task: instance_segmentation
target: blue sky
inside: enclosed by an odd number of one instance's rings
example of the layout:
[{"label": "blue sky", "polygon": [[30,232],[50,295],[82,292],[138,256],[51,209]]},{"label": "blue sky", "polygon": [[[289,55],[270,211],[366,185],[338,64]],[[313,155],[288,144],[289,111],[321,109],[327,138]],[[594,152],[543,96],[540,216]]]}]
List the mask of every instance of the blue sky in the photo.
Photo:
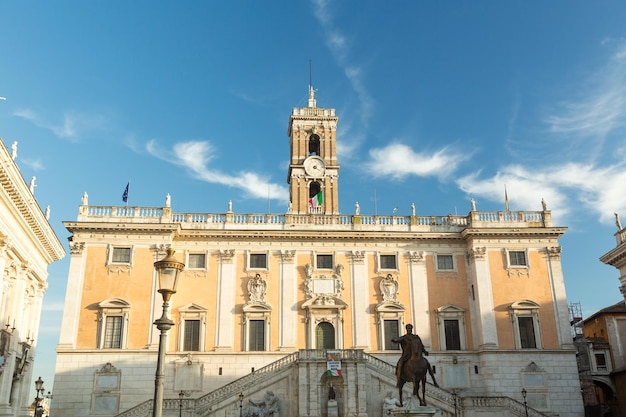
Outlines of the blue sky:
[{"label": "blue sky", "polygon": [[[362,214],[409,214],[413,201],[418,215],[468,214],[472,197],[481,211],[504,210],[504,189],[506,185],[511,210],[540,210],[542,197],[553,212],[556,225],[569,227],[562,243],[562,261],[569,302],[581,302],[585,316],[620,300],[618,271],[597,259],[615,246],[614,211],[626,217],[626,3],[619,1],[587,2],[578,1],[522,2],[462,1],[440,2],[404,1],[184,1],[65,1],[45,2],[0,0],[0,97],[0,134],[7,147],[18,141],[18,164],[26,181],[37,176],[35,194],[42,208],[51,207],[51,223],[65,247],[68,234],[61,222],[76,219],[82,193],[88,192],[90,205],[122,205],[121,196],[127,181],[131,181],[129,205],[161,207],[170,192],[174,212],[225,212],[230,199],[236,213],[284,213],[287,206],[288,122],[292,107],[306,106],[310,61],[318,106],[335,108],[339,117],[340,210],[351,214],[358,200]],[[55,348],[58,338],[70,256],[50,267],[49,288],[46,295],[35,370],[52,387]]]}]

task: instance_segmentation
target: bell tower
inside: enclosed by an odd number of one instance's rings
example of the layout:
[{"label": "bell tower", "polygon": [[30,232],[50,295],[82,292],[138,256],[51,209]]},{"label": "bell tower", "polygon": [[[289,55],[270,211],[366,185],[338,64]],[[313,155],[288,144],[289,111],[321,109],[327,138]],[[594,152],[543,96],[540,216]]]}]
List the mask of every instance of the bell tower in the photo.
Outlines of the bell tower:
[{"label": "bell tower", "polygon": [[290,163],[287,181],[289,185],[290,195],[290,208],[294,214],[338,214],[338,178],[339,166],[337,161],[336,142],[336,130],[338,119],[335,115],[335,109],[316,108],[315,90],[310,84],[309,91],[308,107],[293,108],[288,127],[288,135],[290,139]]}]

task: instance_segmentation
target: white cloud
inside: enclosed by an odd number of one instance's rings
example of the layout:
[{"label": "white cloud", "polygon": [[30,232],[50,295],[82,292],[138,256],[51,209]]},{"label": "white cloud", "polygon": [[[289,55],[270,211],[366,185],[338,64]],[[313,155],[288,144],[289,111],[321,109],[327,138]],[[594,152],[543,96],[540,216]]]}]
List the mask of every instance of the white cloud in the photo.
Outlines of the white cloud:
[{"label": "white cloud", "polygon": [[35,112],[29,109],[22,109],[14,112],[14,115],[28,121],[41,128],[51,130],[57,137],[65,139],[76,140],[82,134],[91,130],[101,128],[105,122],[104,117],[97,115],[91,115],[74,112],[68,112],[63,115],[63,120],[59,123],[50,122]]},{"label": "white cloud", "polygon": [[39,159],[20,159],[20,162],[27,166],[28,166],[35,171],[41,171],[45,169],[43,162]]},{"label": "white cloud", "polygon": [[540,199],[544,198],[555,218],[562,222],[569,215],[583,211],[595,213],[602,222],[608,224],[613,222],[613,212],[626,213],[626,195],[623,191],[623,184],[626,184],[626,164],[617,164],[600,168],[592,165],[573,162],[561,165],[536,169],[513,165],[505,167],[492,178],[480,179],[480,172],[467,175],[457,180],[458,186],[470,196],[476,198],[478,207],[480,211],[479,197],[485,198],[490,201],[501,202],[504,208],[504,188],[506,184],[510,210],[540,210]]},{"label": "white cloud", "polygon": [[452,151],[447,147],[430,154],[424,152],[420,153],[414,151],[409,146],[398,143],[393,143],[383,148],[376,148],[369,151],[370,157],[370,161],[365,164],[372,173],[378,177],[390,177],[394,179],[402,179],[407,176],[412,175],[423,177],[430,176],[445,177],[453,173],[461,162],[469,157]]},{"label": "white cloud", "polygon": [[576,86],[577,95],[560,103],[559,108],[545,119],[550,132],[585,138],[605,139],[608,134],[626,126],[626,43],[621,42],[606,64],[601,67],[591,76]]},{"label": "white cloud", "polygon": [[249,172],[240,172],[234,175],[227,174],[210,168],[210,161],[214,158],[215,152],[213,147],[208,141],[191,141],[178,143],[173,146],[171,153],[158,148],[156,141],[152,140],[146,144],[147,151],[152,155],[177,165],[185,167],[197,178],[208,183],[212,183],[237,188],[243,190],[247,196],[254,198],[272,199],[284,202],[289,198],[288,190],[284,186],[272,183],[257,173]]}]

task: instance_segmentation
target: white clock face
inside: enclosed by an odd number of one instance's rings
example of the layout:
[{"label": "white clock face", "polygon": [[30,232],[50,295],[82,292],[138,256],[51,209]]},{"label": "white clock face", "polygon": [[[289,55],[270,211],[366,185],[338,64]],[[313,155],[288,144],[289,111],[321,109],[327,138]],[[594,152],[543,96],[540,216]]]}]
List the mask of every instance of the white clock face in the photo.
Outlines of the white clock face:
[{"label": "white clock face", "polygon": [[324,175],[325,169],[325,163],[321,158],[317,157],[308,157],[304,162],[304,168],[307,175],[314,177],[320,177]]}]

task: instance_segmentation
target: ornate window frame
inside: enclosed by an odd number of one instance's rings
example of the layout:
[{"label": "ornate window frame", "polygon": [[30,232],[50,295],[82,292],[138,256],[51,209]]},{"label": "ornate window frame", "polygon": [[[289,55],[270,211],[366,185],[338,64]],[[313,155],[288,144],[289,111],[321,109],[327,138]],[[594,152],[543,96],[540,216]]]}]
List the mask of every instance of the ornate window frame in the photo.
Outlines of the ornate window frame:
[{"label": "ornate window frame", "polygon": [[[185,321],[190,320],[197,320],[200,322],[199,335],[199,341],[198,352],[205,352],[206,330],[206,325],[208,310],[196,304],[192,303],[181,307],[178,310],[179,315],[178,322],[178,351],[181,352],[185,351],[184,349],[185,333]],[[189,352],[195,352],[194,350]]]},{"label": "ornate window frame", "polygon": [[119,350],[127,348],[128,330],[129,317],[131,306],[127,301],[117,298],[110,298],[103,301],[98,304],[98,330],[97,349],[119,349],[117,348],[104,348],[106,327],[106,317],[122,317],[122,324],[120,346]]},{"label": "ornate window frame", "polygon": [[[383,272],[399,272],[399,256],[398,252],[376,252],[376,265],[377,267],[376,272],[380,273]],[[382,263],[381,256],[394,256],[395,260],[395,268],[383,268]]]},{"label": "ornate window frame", "polygon": [[[434,261],[435,271],[438,272],[457,272],[457,262],[455,258],[455,255],[451,253],[437,253],[436,252]],[[439,267],[439,257],[445,257],[443,256],[447,257],[451,257],[450,258],[452,262],[452,268],[448,269],[443,269]]]},{"label": "ornate window frame", "polygon": [[466,322],[465,324],[466,309],[452,304],[448,304],[435,309],[440,350],[448,350],[445,331],[445,320],[457,320],[459,323],[459,330],[460,350],[467,350]]},{"label": "ornate window frame", "polygon": [[[106,266],[127,266],[132,267],[133,263],[135,250],[134,245],[119,245],[107,244],[107,257]],[[113,260],[115,249],[128,249],[130,253],[128,262],[117,262]]]},{"label": "ornate window frame", "polygon": [[[261,250],[258,251],[254,250],[250,250],[246,252],[246,265],[245,272],[252,271],[269,271],[270,257],[269,251],[265,251]],[[251,257],[254,255],[265,255],[265,267],[251,267]]]},{"label": "ornate window frame", "polygon": [[[186,251],[186,259],[185,266],[186,264],[186,269],[192,271],[207,271],[208,269],[208,261],[209,257],[207,251]],[[204,257],[204,266],[200,267],[191,267],[191,262],[190,260],[192,256],[196,256],[197,255],[203,255]]]},{"label": "ornate window frame", "polygon": [[[520,300],[512,303],[509,307],[509,312],[512,324],[515,347],[517,349],[542,349],[541,330],[539,316],[539,311],[540,305],[531,300]],[[535,341],[535,348],[522,347],[519,322],[519,317],[531,317],[532,319]]]},{"label": "ornate window frame", "polygon": [[[507,269],[513,269],[511,268],[520,269],[530,269],[529,254],[527,249],[505,249],[506,261]],[[511,253],[524,253],[524,258],[525,264],[513,264],[511,261]]]}]

